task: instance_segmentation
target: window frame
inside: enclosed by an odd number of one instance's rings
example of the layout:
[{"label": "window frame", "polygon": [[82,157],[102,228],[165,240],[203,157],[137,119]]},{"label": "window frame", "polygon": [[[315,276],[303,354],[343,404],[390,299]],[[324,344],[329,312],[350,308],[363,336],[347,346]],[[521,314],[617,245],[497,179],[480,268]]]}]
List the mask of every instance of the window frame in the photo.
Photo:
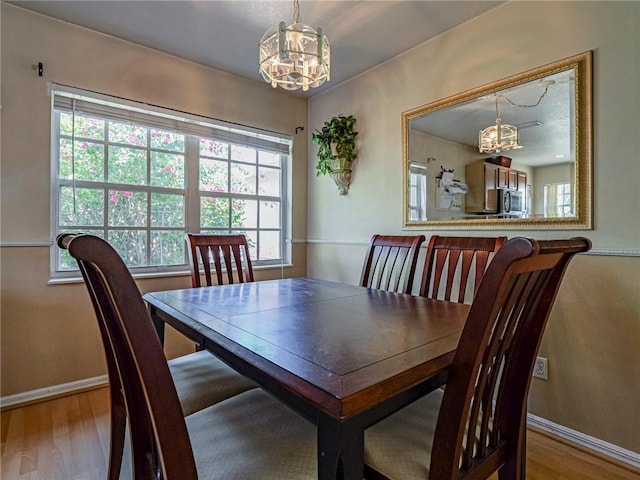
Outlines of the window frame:
[{"label": "window frame", "polygon": [[[152,193],[182,193],[184,198],[184,227],[154,227],[149,217],[143,227],[121,227],[109,225],[106,210],[103,225],[90,228],[106,236],[109,231],[125,230],[146,232],[148,246],[151,241],[151,234],[156,231],[200,232],[200,197],[200,140],[213,140],[235,145],[254,149],[256,157],[255,169],[258,176],[260,171],[259,150],[277,153],[280,159],[279,167],[271,167],[280,171],[280,197],[260,195],[256,185],[255,194],[237,195],[230,191],[225,193],[230,199],[239,197],[256,201],[256,210],[260,209],[260,201],[264,198],[277,198],[280,204],[279,215],[279,228],[262,229],[257,219],[255,228],[234,227],[230,222],[228,229],[202,228],[203,232],[217,230],[221,233],[255,231],[257,239],[262,231],[277,231],[280,235],[278,246],[280,258],[263,261],[252,257],[253,268],[264,266],[282,266],[291,262],[291,251],[288,231],[291,221],[291,212],[289,198],[293,136],[221,121],[66,86],[49,84],[51,103],[51,225],[51,236],[55,239],[59,232],[72,230],[79,231],[80,227],[67,227],[60,224],[61,197],[60,193],[63,187],[74,185],[78,188],[89,186],[103,189],[106,196],[110,189],[132,191],[144,191],[147,195],[147,212],[151,212],[149,204]],[[69,111],[69,106],[78,114],[120,123],[130,123],[150,129],[157,129],[184,134],[184,189],[151,186],[149,170],[145,185],[118,184],[109,182],[107,176],[100,182],[60,179],[60,139],[64,137],[60,133],[60,114]],[[186,248],[183,242],[184,263],[169,265],[148,265],[152,252],[146,252],[145,266],[127,266],[134,275],[172,275],[189,270]],[[50,274],[52,279],[75,277],[79,274],[78,270],[60,270],[58,249],[54,242],[50,256]],[[160,149],[152,149],[149,140],[144,149],[149,167],[151,152]],[[113,143],[104,137],[105,152]],[[81,109],[75,109],[75,102],[81,102]],[[153,119],[158,119],[158,125],[153,124]],[[128,122],[122,117],[131,117]]]}]

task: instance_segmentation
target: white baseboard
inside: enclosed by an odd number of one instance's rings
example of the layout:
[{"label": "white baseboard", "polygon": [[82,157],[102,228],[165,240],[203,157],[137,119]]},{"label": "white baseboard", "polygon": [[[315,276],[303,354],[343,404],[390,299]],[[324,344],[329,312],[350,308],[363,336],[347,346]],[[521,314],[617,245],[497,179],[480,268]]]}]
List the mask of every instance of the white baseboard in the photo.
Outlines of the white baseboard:
[{"label": "white baseboard", "polygon": [[0,398],[0,408],[4,408],[14,406],[20,404],[25,404],[37,401],[42,401],[51,397],[55,397],[76,392],[82,390],[104,386],[108,385],[108,380],[106,375],[86,379],[53,386],[34,390],[13,395],[6,396]]},{"label": "white baseboard", "polygon": [[640,454],[634,452],[577,431],[571,429],[534,415],[527,414],[528,425],[532,426],[578,445],[582,446],[610,458],[629,465],[640,470]]}]

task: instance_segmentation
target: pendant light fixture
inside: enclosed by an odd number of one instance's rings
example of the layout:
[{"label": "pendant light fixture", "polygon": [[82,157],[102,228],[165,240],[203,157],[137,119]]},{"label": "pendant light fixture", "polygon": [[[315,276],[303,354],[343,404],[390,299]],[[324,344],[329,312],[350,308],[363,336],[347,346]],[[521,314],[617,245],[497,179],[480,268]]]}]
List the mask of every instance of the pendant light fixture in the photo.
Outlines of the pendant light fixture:
[{"label": "pendant light fixture", "polygon": [[263,78],[275,88],[279,86],[287,90],[297,90],[301,88],[304,91],[321,85],[330,78],[330,47],[328,39],[323,35],[321,27],[315,30],[301,22],[299,4],[298,0],[294,0],[294,12],[293,23],[287,26],[283,21],[277,27],[270,28],[263,36],[260,43],[260,63],[259,70]]},{"label": "pendant light fixture", "polygon": [[[521,109],[526,108],[533,108],[538,106],[547,94],[550,87],[555,84],[555,81],[550,79],[544,79],[540,81],[540,85],[544,87],[544,90],[536,102],[532,104],[525,105],[516,103],[503,94],[495,94],[496,120],[496,125],[485,128],[479,132],[479,151],[482,153],[498,153],[505,151],[523,148],[519,143],[518,127],[506,124],[502,124],[498,102],[499,98],[502,98],[514,107]],[[521,124],[521,129],[527,126],[540,125],[541,123],[537,121]]]},{"label": "pendant light fixture", "polygon": [[496,124],[488,127],[479,132],[479,149],[480,153],[498,153],[509,150],[523,148],[518,143],[518,129],[514,126],[506,124],[502,124],[498,102],[498,96],[497,94],[495,99],[496,113]]}]

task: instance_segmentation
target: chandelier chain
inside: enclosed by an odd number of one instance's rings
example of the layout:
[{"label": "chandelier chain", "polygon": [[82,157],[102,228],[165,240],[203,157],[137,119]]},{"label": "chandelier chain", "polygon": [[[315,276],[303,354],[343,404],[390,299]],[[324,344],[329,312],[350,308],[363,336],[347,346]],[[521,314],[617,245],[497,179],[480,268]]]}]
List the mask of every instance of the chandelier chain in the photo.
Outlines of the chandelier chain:
[{"label": "chandelier chain", "polygon": [[294,23],[301,23],[300,13],[299,0],[294,0],[294,17],[293,19]]},{"label": "chandelier chain", "polygon": [[517,108],[532,108],[538,106],[542,100],[543,100],[547,93],[552,83],[547,83],[547,84],[544,91],[539,98],[534,104],[527,105],[523,105],[517,104],[510,99],[505,95],[501,95],[505,100],[513,106]]}]

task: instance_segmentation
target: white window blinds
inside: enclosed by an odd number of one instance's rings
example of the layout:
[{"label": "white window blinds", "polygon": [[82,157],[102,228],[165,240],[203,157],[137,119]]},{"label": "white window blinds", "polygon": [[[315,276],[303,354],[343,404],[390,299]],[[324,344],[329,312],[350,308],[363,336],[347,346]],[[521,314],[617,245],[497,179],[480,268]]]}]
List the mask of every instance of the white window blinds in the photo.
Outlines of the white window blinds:
[{"label": "white window blinds", "polygon": [[124,122],[141,124],[151,127],[186,134],[219,139],[223,141],[273,152],[290,154],[291,138],[285,135],[197,116],[164,108],[113,97],[62,85],[50,84],[53,108],[59,111],[74,112]]}]

